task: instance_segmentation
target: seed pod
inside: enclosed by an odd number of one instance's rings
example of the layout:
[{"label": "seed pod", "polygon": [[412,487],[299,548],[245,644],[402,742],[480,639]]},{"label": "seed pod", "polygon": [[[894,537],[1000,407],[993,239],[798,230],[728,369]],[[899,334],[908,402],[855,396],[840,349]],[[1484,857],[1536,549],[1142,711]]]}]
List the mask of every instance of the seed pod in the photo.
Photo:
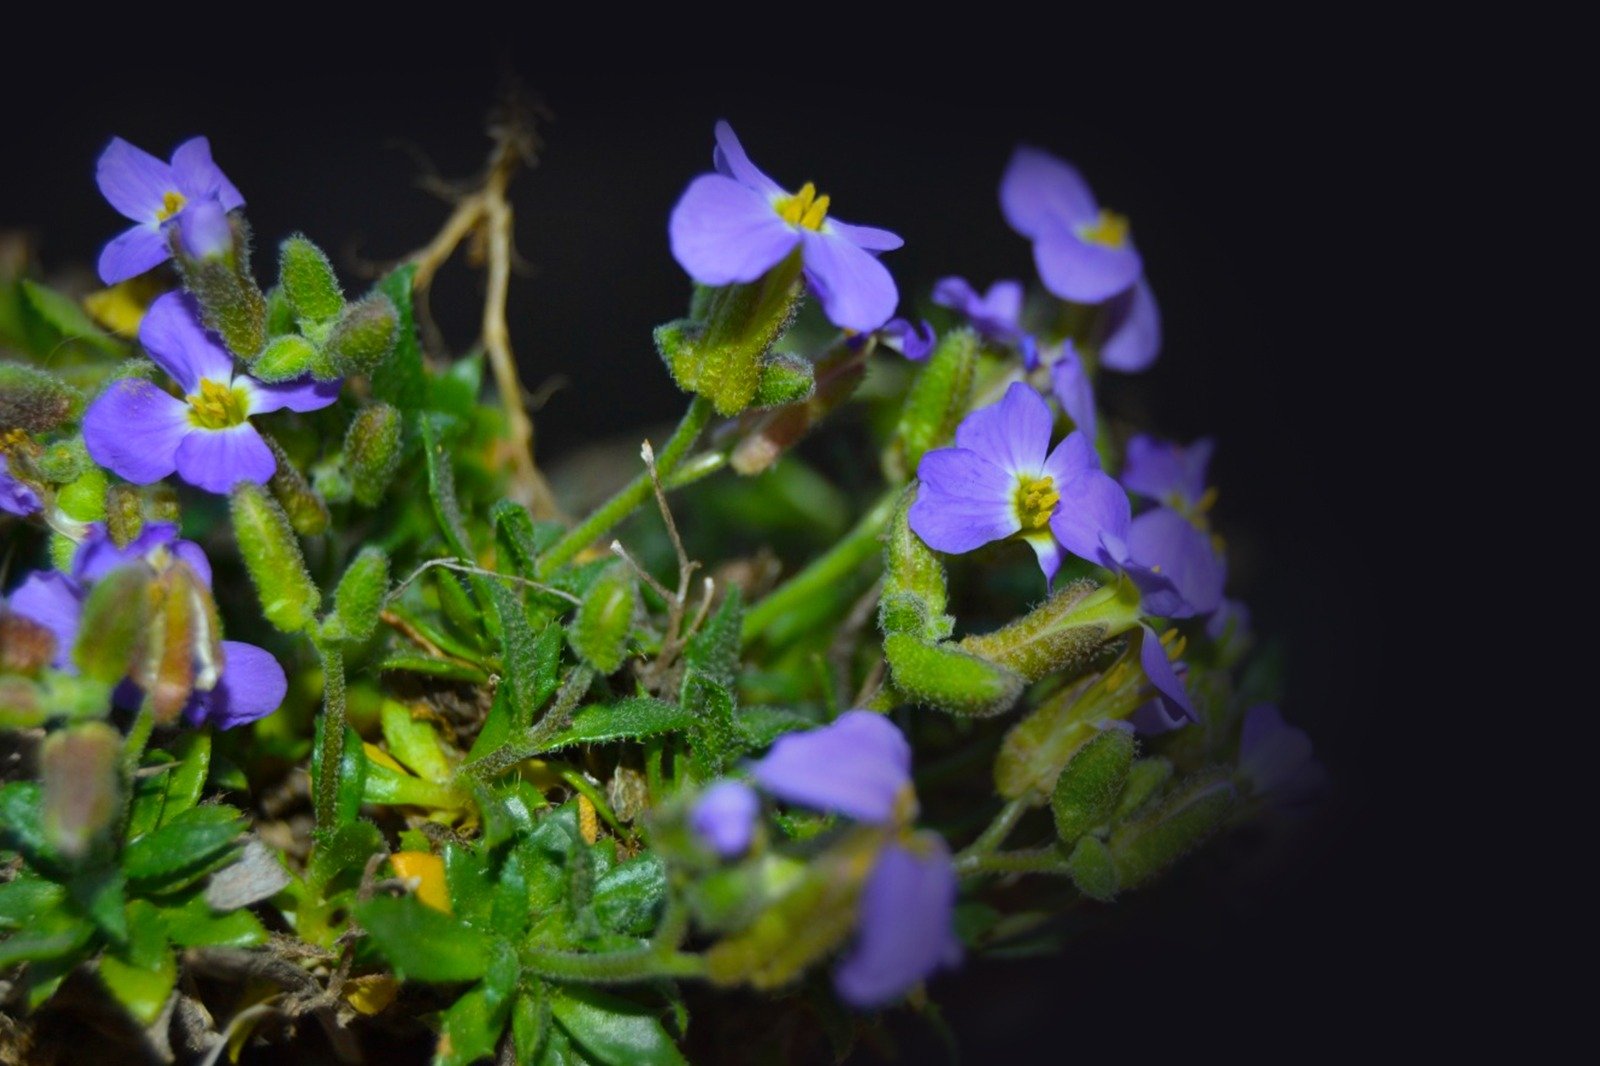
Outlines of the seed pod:
[{"label": "seed pod", "polygon": [[237,542],[259,596],[264,614],[271,623],[284,632],[296,632],[310,625],[320,604],[320,595],[307,570],[299,545],[287,516],[262,487],[251,482],[241,482],[234,490],[230,502],[232,522]]},{"label": "seed pod", "polygon": [[970,404],[980,345],[977,336],[969,329],[957,329],[945,334],[913,382],[904,402],[894,443],[889,454],[889,466],[898,479],[914,473],[921,458],[927,451],[948,443]]}]

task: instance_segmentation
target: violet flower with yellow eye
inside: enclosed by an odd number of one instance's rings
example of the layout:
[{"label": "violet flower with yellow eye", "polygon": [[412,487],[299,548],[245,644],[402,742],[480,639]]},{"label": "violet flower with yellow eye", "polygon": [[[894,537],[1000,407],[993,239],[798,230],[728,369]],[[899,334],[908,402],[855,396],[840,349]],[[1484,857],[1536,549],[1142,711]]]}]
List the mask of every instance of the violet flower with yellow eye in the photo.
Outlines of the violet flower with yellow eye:
[{"label": "violet flower with yellow eye", "polygon": [[96,176],[100,191],[114,208],[136,224],[107,244],[97,264],[102,281],[109,286],[147,271],[171,258],[170,228],[177,227],[186,248],[192,253],[216,247],[227,229],[225,213],[244,205],[244,197],[213,161],[208,138],[196,137],[182,143],[167,163],[118,137],[113,139],[98,160]]}]

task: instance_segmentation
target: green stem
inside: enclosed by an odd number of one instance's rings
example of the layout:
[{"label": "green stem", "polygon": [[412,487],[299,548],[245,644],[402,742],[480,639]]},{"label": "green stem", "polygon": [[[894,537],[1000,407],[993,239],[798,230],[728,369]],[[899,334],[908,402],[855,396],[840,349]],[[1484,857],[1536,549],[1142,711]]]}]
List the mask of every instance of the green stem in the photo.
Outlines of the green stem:
[{"label": "green stem", "polygon": [[[646,471],[635,478],[581,522],[566,533],[540,557],[536,574],[544,580],[627,517],[650,497],[653,491],[650,473]],[[710,401],[697,394],[673,434],[655,456],[656,473],[665,482],[710,420],[713,408]]]},{"label": "green stem", "polygon": [[985,855],[995,851],[1004,841],[1028,808],[1027,804],[1017,798],[1005,804],[992,822],[974,842],[957,856],[957,862],[966,857]]},{"label": "green stem", "polygon": [[660,952],[651,946],[633,950],[604,953],[581,953],[528,948],[521,953],[521,960],[525,968],[547,978],[593,983],[626,983],[668,978],[686,978],[703,976],[706,970],[705,961],[701,955],[674,951]]},{"label": "green stem", "polygon": [[1067,861],[1055,847],[1048,847],[1035,850],[1004,852],[992,854],[965,854],[955,859],[954,866],[958,875],[965,876],[979,874],[1002,875],[1020,873],[1034,873],[1070,876],[1070,871]]},{"label": "green stem", "polygon": [[747,646],[754,642],[767,628],[797,606],[833,587],[868,560],[881,554],[880,534],[892,516],[900,498],[900,490],[897,485],[885,494],[836,545],[754,606],[744,616],[741,641]]},{"label": "green stem", "polygon": [[[147,695],[142,701],[125,739],[124,748],[124,774],[131,781],[139,769],[143,754],[147,746],[155,725],[155,717],[152,698]],[[130,788],[129,792],[130,802],[133,793]]]},{"label": "green stem", "polygon": [[324,669],[324,679],[321,768],[315,800],[315,821],[319,829],[329,831],[336,827],[346,726],[345,676],[342,652],[335,642],[319,640],[314,641]]}]

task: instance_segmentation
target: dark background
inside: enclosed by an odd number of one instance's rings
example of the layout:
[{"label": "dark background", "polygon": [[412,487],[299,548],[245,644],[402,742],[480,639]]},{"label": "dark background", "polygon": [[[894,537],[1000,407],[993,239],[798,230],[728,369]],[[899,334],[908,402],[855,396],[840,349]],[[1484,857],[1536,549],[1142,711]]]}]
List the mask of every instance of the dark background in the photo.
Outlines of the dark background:
[{"label": "dark background", "polygon": [[[1370,682],[1387,671],[1389,630],[1374,599],[1386,541],[1384,443],[1409,359],[1386,344],[1398,294],[1379,283],[1403,184],[1377,194],[1397,102],[1374,103],[1372,61],[1331,41],[1281,51],[1207,39],[1156,52],[1124,47],[1086,63],[1083,48],[1044,61],[964,65],[907,47],[810,72],[785,61],[739,71],[679,67],[668,76],[616,62],[574,70],[554,45],[492,61],[399,59],[335,73],[314,64],[227,70],[219,61],[88,63],[89,75],[4,70],[6,98],[30,101],[8,118],[7,161],[0,173],[0,226],[34,229],[47,269],[92,263],[100,245],[124,225],[94,191],[93,160],[113,133],[163,156],[183,137],[208,133],[218,161],[242,190],[262,249],[301,229],[328,249],[348,278],[361,261],[392,261],[428,240],[448,210],[415,187],[418,150],[450,178],[475,172],[487,146],[481,122],[504,67],[518,71],[553,111],[540,165],[515,183],[518,245],[530,269],[514,281],[508,317],[528,386],[565,378],[538,417],[541,454],[549,459],[605,436],[672,418],[682,406],[650,346],[650,327],[682,313],[688,286],[667,250],[666,215],[688,179],[709,167],[713,120],[728,117],[758,164],[787,186],[814,179],[843,219],[893,228],[907,245],[884,258],[900,283],[904,310],[941,275],[1032,278],[1028,245],[1004,226],[995,187],[1012,144],[1029,140],[1075,160],[1106,204],[1128,214],[1166,320],[1162,360],[1126,394],[1168,436],[1217,435],[1218,519],[1235,556],[1232,590],[1252,602],[1258,631],[1286,639],[1291,653],[1286,714],[1311,731],[1337,785],[1329,806],[1299,829],[1271,868],[1228,851],[1125,903],[1056,959],[976,963],[933,987],[964,1046],[980,1060],[1053,1061],[1073,1052],[1038,1050],[1051,1034],[1067,1034],[1074,1050],[1128,1043],[1152,1054],[1201,1046],[1251,1057],[1280,1047],[1286,1033],[1327,1043],[1352,1039],[1350,969],[1363,968],[1361,998],[1372,1003],[1377,915],[1395,904],[1374,896],[1361,872],[1374,858],[1369,821],[1389,707]],[[440,280],[432,306],[458,350],[476,336],[477,276],[458,269]],[[935,1054],[923,1033],[904,1026],[912,1062]]]}]

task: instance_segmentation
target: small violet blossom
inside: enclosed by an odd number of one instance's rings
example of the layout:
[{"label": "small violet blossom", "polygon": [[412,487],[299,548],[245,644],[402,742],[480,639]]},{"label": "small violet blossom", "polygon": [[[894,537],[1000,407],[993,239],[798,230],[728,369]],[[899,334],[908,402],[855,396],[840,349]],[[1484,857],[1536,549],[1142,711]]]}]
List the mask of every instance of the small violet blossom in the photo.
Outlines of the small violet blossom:
[{"label": "small violet blossom", "polygon": [[114,138],[98,160],[96,181],[108,202],[135,225],[108,243],[99,258],[100,279],[109,285],[134,277],[168,260],[171,254],[169,230],[176,225],[185,250],[192,255],[208,255],[232,241],[226,213],[244,205],[244,197],[213,161],[208,139],[200,136],[180,144],[167,163],[120,138]]},{"label": "small violet blossom", "polygon": [[[858,910],[855,942],[835,971],[835,985],[842,998],[856,1006],[869,1009],[895,1001],[936,970],[960,962],[961,947],[951,928],[958,882],[950,856],[937,836],[923,834],[886,841],[865,881]],[[863,823],[892,827],[908,823],[915,810],[910,748],[902,733],[882,715],[853,709],[825,727],[780,736],[766,756],[751,767],[752,778],[765,791],[782,800],[826,812],[845,815]],[[722,853],[721,839],[750,840],[758,800],[749,785],[724,781],[707,790],[690,817],[697,832]]]},{"label": "small violet blossom", "polygon": [[1039,356],[1036,339],[1021,326],[1024,297],[1023,285],[1020,281],[1007,279],[994,282],[982,296],[966,279],[952,275],[938,281],[933,288],[932,301],[936,304],[956,311],[968,320],[979,335],[994,343],[1016,347],[1022,356],[1026,368],[1032,370],[1038,366]]},{"label": "small violet blossom", "polygon": [[40,510],[41,502],[35,490],[10,474],[8,458],[0,452],[0,511],[18,516],[25,516]]},{"label": "small violet blossom", "polygon": [[1074,166],[1035,147],[1017,147],[1002,178],[999,194],[1003,213],[1014,230],[1032,240],[1037,269],[1046,288],[1061,299],[1095,305],[1130,290],[1142,275],[1142,259],[1129,238],[1127,218],[1100,207],[1088,185]]},{"label": "small violet blossom", "polygon": [[1206,488],[1207,471],[1216,442],[1210,437],[1203,438],[1186,447],[1141,434],[1129,439],[1120,481],[1128,491],[1187,514],[1203,513],[1215,498],[1215,491]]},{"label": "small violet blossom", "polygon": [[1277,707],[1271,704],[1260,704],[1249,709],[1245,715],[1240,738],[1239,757],[1239,774],[1250,783],[1255,794],[1268,796],[1285,805],[1293,805],[1312,799],[1327,787],[1327,772],[1315,758],[1311,741],[1305,731],[1288,724]]},{"label": "small violet blossom", "polygon": [[1142,277],[1129,290],[1107,302],[1104,322],[1101,327],[1103,334],[1099,344],[1099,364],[1106,369],[1126,373],[1136,373],[1148,369],[1155,361],[1160,352],[1162,341],[1162,329],[1160,313],[1148,281]]},{"label": "small violet blossom", "polygon": [[306,379],[268,385],[235,370],[231,354],[202,325],[191,297],[170,292],[154,301],[140,325],[139,341],[150,355],[182,387],[184,399],[177,399],[149,381],[131,378],[115,381],[86,411],[83,420],[84,443],[94,460],[134,484],[149,484],[176,472],[186,482],[213,493],[227,493],[240,481],[266,482],[276,470],[276,458],[248,417],[285,409],[304,412],[323,408],[336,400],[341,382]]},{"label": "small violet blossom", "polygon": [[701,794],[690,813],[690,826],[694,833],[722,858],[734,858],[744,853],[752,842],[760,801],[753,789],[741,782],[729,779],[715,783]]},{"label": "small violet blossom", "polygon": [[695,178],[674,207],[668,228],[674,258],[696,282],[712,287],[754,282],[799,248],[807,285],[819,300],[829,320],[840,327],[864,333],[881,327],[892,315],[899,300],[895,282],[874,254],[902,247],[901,237],[882,229],[848,224],[828,217],[829,196],[818,196],[813,184],[807,183],[796,193],[787,192],[752,163],[728,123],[719,121],[715,127],[716,147],[713,158],[716,172]]},{"label": "small violet blossom", "polygon": [[937,343],[937,337],[931,323],[923,319],[918,326],[903,318],[894,318],[879,328],[879,338],[889,347],[898,351],[908,360],[919,362],[926,359]]},{"label": "small violet blossom", "polygon": [[1047,582],[1051,582],[1061,563],[1061,542],[1051,533],[1058,516],[1079,511],[1082,498],[1116,495],[1127,509],[1126,497],[1119,486],[1100,471],[1091,445],[1081,432],[1070,433],[1053,451],[1049,447],[1053,418],[1046,402],[1023,383],[1013,382],[999,402],[972,412],[957,428],[954,447],[931,450],[921,460],[917,474],[921,483],[908,515],[910,527],[930,548],[959,554],[1017,534],[1033,548]]},{"label": "small violet blossom", "polygon": [[[208,588],[212,581],[211,567],[199,545],[178,538],[176,527],[169,523],[151,523],[126,547],[117,549],[102,524],[95,524],[74,555],[70,574],[43,570],[31,574],[8,596],[10,610],[50,631],[55,640],[53,667],[75,673],[72,655],[88,590],[96,580],[120,566],[137,564],[161,567],[173,558],[188,563]],[[220,729],[230,729],[264,717],[278,709],[287,691],[287,676],[271,653],[248,643],[222,640],[223,664],[213,689],[194,691],[182,715],[186,724],[196,727],[209,723]],[[119,691],[118,702],[138,702]],[[126,681],[122,688],[133,689]]]}]

